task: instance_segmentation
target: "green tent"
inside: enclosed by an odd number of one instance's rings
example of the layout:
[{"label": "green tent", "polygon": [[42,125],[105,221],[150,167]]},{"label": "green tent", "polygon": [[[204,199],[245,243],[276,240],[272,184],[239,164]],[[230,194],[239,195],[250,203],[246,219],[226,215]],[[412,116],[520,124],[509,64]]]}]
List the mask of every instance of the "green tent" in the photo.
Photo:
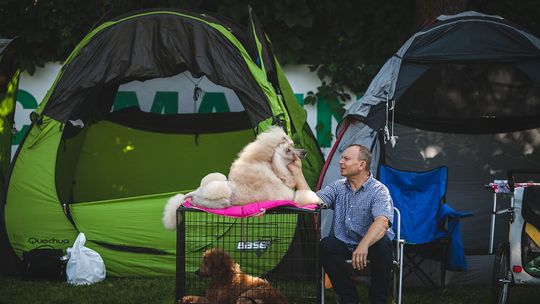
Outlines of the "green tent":
[{"label": "green tent", "polygon": [[17,39],[0,39],[0,187],[4,188],[6,174],[9,167],[11,155],[11,133],[13,128],[16,97],[18,89],[19,78],[20,74],[16,64],[16,51]]},{"label": "green tent", "polygon": [[[5,189],[6,176],[9,169],[11,154],[11,136],[13,128],[14,120],[15,105],[18,88],[20,73],[16,64],[17,44],[17,39],[0,39],[0,185],[1,189]],[[0,228],[0,253],[3,258],[0,261],[0,269],[9,274],[14,272],[14,263],[11,261],[17,259],[10,246],[4,229]],[[3,210],[5,197],[1,196],[0,203],[0,214],[3,214]],[[5,221],[3,215],[0,219],[0,227],[4,227]]]},{"label": "green tent", "polygon": [[[43,245],[64,249],[72,245],[79,231],[87,234],[87,246],[97,251],[104,259],[108,274],[119,276],[139,276],[172,275],[175,269],[175,232],[164,230],[161,217],[166,200],[174,194],[195,189],[203,176],[210,172],[228,173],[229,167],[238,152],[260,132],[272,125],[281,125],[291,136],[298,146],[308,150],[303,169],[309,183],[314,185],[323,162],[322,154],[306,122],[306,113],[298,104],[281,68],[273,56],[270,44],[253,14],[247,29],[218,16],[178,10],[151,10],[121,16],[105,22],[96,27],[82,40],[64,63],[54,83],[32,117],[32,126],[13,159],[4,201],[4,229],[11,248],[19,258],[24,252]],[[144,112],[137,107],[113,107],[119,85],[136,80],[142,81],[173,76],[187,71],[195,77],[206,77],[214,83],[234,91],[244,108],[242,112],[214,113],[160,114]]]}]

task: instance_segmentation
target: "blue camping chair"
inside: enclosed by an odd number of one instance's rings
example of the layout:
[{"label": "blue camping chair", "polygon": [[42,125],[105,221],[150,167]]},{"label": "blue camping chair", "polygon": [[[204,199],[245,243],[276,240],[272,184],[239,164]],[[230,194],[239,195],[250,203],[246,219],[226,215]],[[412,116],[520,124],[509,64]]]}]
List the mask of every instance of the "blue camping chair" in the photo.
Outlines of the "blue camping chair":
[{"label": "blue camping chair", "polygon": [[[427,258],[440,261],[441,270],[440,283],[440,293],[444,293],[446,270],[452,270],[461,271],[466,269],[466,263],[460,234],[459,219],[473,214],[455,211],[445,203],[448,169],[443,166],[424,172],[403,171],[384,165],[380,165],[379,180],[388,187],[395,207],[401,211],[401,238],[405,240],[404,258],[405,268],[404,279],[414,273],[426,287],[436,290],[437,285],[421,267],[422,262]],[[396,225],[393,230],[397,230]]]}]

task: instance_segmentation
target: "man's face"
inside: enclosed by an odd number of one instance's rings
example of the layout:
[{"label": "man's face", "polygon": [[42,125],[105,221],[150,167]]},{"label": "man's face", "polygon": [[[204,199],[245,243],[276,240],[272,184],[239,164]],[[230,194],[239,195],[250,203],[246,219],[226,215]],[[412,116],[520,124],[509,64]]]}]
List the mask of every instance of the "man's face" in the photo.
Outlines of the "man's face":
[{"label": "man's face", "polygon": [[359,157],[360,152],[358,147],[353,146],[344,150],[344,151],[339,162],[340,168],[340,174],[345,177],[349,177],[357,175],[365,168],[366,164],[366,160],[360,160]]}]

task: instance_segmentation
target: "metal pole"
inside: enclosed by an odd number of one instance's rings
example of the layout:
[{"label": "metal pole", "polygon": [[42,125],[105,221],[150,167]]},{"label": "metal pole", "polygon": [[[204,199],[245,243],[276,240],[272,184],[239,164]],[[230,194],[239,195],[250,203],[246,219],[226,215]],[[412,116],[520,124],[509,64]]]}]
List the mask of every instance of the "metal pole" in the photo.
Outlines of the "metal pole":
[{"label": "metal pole", "polygon": [[322,276],[321,283],[321,299],[320,303],[323,304],[325,304],[325,273],[323,268],[321,266],[321,272]]},{"label": "metal pole", "polygon": [[185,223],[186,211],[180,208],[176,210],[177,227],[176,265],[176,301],[182,300],[180,298],[186,295],[185,268],[185,229],[186,231]]},{"label": "metal pole", "polygon": [[404,240],[399,239],[400,246],[399,263],[399,278],[398,297],[398,304],[401,304],[402,294],[403,273],[403,256],[404,244]]},{"label": "metal pole", "polygon": [[403,259],[403,248],[404,240],[401,239],[401,215],[399,209],[398,209],[394,207],[397,217],[397,238],[396,247],[398,259],[399,268],[398,281],[398,285],[397,304],[401,304],[402,288],[402,283],[403,277],[402,279]]},{"label": "metal pole", "polygon": [[493,195],[493,205],[491,217],[490,235],[489,242],[489,254],[493,254],[494,233],[495,231],[495,223],[497,207],[497,193],[494,192]]}]

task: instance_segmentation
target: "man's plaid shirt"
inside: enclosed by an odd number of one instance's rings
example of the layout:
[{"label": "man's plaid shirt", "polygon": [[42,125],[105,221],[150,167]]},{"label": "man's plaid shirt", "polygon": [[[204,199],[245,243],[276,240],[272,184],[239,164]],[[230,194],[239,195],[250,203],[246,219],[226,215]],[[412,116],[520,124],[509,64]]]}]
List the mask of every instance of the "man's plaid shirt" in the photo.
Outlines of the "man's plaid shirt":
[{"label": "man's plaid shirt", "polygon": [[[393,204],[388,188],[370,175],[367,181],[354,193],[346,179],[342,179],[335,182],[318,191],[317,194],[329,209],[334,210],[332,228],[330,233],[334,233],[335,237],[343,242],[353,251],[366,233],[376,217],[381,216],[387,217],[391,226],[394,216]],[[390,227],[386,233],[391,241],[395,235]]]}]

